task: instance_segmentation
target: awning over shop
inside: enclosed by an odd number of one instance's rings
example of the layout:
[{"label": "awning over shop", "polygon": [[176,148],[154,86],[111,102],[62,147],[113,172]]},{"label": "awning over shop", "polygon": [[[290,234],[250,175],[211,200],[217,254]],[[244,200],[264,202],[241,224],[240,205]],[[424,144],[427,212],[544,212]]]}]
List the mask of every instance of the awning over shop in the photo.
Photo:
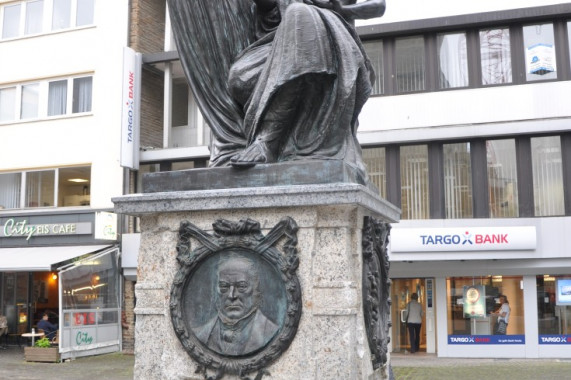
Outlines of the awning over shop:
[{"label": "awning over shop", "polygon": [[111,247],[111,245],[91,245],[87,246],[68,246],[46,247],[1,248],[0,249],[0,271],[50,271],[52,264],[60,263],[86,254],[99,251],[106,248]]}]

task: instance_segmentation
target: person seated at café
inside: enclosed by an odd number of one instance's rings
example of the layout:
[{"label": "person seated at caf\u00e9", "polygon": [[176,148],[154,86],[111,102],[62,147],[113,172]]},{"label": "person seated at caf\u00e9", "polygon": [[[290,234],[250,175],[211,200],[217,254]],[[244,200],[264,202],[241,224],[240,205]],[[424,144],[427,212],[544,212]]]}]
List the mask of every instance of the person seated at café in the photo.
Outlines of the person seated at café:
[{"label": "person seated at caf\u00e9", "polygon": [[[8,328],[7,319],[5,316],[1,315],[0,316],[0,338],[1,340],[3,336],[6,343],[6,340],[8,332]],[[4,345],[2,346],[0,346],[0,349],[6,349],[5,343]]]},{"label": "person seated at caf\u00e9", "polygon": [[58,330],[58,326],[53,324],[49,321],[49,315],[46,311],[46,313],[44,313],[42,319],[38,322],[37,327],[39,329],[43,330],[45,334],[46,337],[50,340],[54,338],[57,330]]}]

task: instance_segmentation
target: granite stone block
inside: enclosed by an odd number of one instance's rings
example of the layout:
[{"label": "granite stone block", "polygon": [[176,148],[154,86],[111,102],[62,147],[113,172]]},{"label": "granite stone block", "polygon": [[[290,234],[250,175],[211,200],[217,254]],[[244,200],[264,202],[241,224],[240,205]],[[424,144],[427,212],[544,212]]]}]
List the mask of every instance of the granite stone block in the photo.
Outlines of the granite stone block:
[{"label": "granite stone block", "polygon": [[[184,348],[174,332],[169,307],[174,276],[179,268],[176,249],[181,221],[189,221],[209,234],[213,233],[212,223],[219,219],[236,221],[247,218],[258,221],[264,235],[286,216],[294,219],[298,226],[297,245],[299,264],[297,271],[302,293],[302,312],[297,333],[287,350],[267,368],[273,380],[347,380],[388,379],[386,367],[373,371],[367,340],[362,307],[361,249],[362,219],[367,214],[388,221],[398,220],[399,210],[370,192],[366,187],[343,183],[337,190],[326,185],[310,186],[280,194],[275,188],[235,189],[233,196],[225,190],[215,191],[190,191],[126,196],[116,200],[117,210],[140,217],[142,233],[138,267],[138,281],[136,285],[135,379],[147,380],[204,379],[202,375],[196,373],[198,366]],[[234,375],[225,375],[222,380],[240,380]],[[191,238],[192,248],[197,247],[199,242]]]}]

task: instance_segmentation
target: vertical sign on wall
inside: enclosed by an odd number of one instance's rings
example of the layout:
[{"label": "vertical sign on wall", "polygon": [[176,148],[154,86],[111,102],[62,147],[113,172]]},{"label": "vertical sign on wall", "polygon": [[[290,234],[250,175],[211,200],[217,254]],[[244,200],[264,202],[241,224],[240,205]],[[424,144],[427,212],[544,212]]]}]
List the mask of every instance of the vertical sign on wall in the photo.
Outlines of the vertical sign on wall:
[{"label": "vertical sign on wall", "polygon": [[123,93],[122,100],[121,150],[120,166],[138,171],[139,165],[139,136],[140,114],[140,96],[142,55],[131,49],[126,47],[123,54],[123,82],[122,89]]}]

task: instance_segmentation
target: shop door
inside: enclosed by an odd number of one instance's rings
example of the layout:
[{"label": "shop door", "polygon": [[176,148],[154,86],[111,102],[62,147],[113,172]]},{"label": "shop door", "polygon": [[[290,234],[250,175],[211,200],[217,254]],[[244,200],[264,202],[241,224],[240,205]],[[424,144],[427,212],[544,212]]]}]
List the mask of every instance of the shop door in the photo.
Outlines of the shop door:
[{"label": "shop door", "polygon": [[[427,346],[432,346],[432,344],[427,344],[427,314],[433,315],[433,303],[434,295],[433,293],[434,283],[433,279],[410,278],[408,279],[393,279],[391,287],[392,311],[391,319],[393,323],[392,328],[392,351],[398,353],[410,353],[410,342],[409,333],[406,326],[406,313],[407,305],[410,300],[413,293],[418,294],[418,302],[422,305],[423,315],[420,337],[420,352],[427,352]],[[431,327],[429,341],[433,340],[434,331]],[[430,353],[434,349],[428,349]]]}]

